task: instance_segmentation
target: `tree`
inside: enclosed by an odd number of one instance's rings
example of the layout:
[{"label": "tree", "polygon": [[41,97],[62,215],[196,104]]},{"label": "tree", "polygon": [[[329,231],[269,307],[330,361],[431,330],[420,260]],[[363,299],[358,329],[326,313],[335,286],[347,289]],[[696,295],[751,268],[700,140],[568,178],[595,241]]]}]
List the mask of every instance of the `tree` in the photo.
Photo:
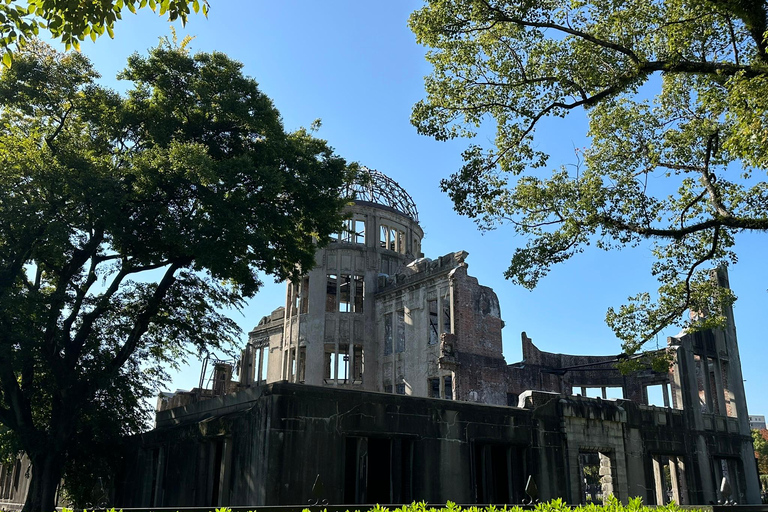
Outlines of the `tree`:
[{"label": "tree", "polygon": [[[606,319],[631,355],[670,323],[693,329],[723,326],[723,308],[735,299],[729,291],[718,288],[704,268],[736,262],[733,239],[739,232],[768,230],[768,186],[763,177],[768,165],[768,62],[765,1],[658,0],[654,1],[557,0],[510,2],[499,0],[431,0],[409,20],[419,42],[431,48],[427,58],[434,70],[426,80],[427,97],[414,107],[412,121],[420,132],[441,140],[474,136],[486,120],[496,121],[495,147],[468,146],[462,168],[441,183],[459,213],[470,216],[485,230],[506,224],[529,241],[513,254],[506,278],[532,289],[553,265],[568,260],[590,244],[609,251],[650,241],[657,260],[650,271],[660,282],[657,299],[641,292],[618,310],[609,309]],[[565,116],[582,109],[588,117],[590,144],[570,165],[550,171],[547,154],[539,149],[541,121]],[[691,320],[681,320],[686,309],[694,313]]]},{"label": "tree", "polygon": [[0,3],[0,45],[3,63],[7,67],[11,66],[14,52],[39,33],[40,28],[48,30],[54,38],[62,40],[68,50],[72,47],[79,49],[80,42],[89,37],[94,41],[106,31],[110,37],[114,37],[114,24],[116,20],[121,19],[123,10],[127,9],[134,14],[147,6],[154,12],[158,12],[160,16],[167,14],[169,21],[180,19],[184,25],[192,9],[196,13],[201,10],[207,16],[209,0],[27,0],[23,7],[20,0],[6,0]]},{"label": "tree", "polygon": [[755,454],[758,460],[758,469],[760,475],[768,475],[768,430],[764,429],[754,429],[750,432],[752,433],[753,443]]},{"label": "tree", "polygon": [[13,67],[0,74],[0,266],[0,422],[8,429],[0,437],[8,446],[27,452],[33,467],[25,511],[53,510],[55,489],[62,476],[92,463],[91,454],[108,451],[115,437],[140,430],[145,418],[138,406],[163,376],[163,365],[176,365],[189,353],[230,347],[240,330],[220,312],[222,307],[237,307],[260,288],[259,274],[271,274],[280,279],[295,278],[314,265],[316,245],[341,228],[343,200],[338,193],[351,171],[326,143],[303,130],[287,134],[270,99],[260,92],[254,79],[243,76],[240,64],[219,53],[190,55],[186,49],[165,42],[144,57],[134,54],[120,77],[134,82],[126,98],[96,84],[97,73],[80,53],[61,54],[38,42],[24,47]]}]

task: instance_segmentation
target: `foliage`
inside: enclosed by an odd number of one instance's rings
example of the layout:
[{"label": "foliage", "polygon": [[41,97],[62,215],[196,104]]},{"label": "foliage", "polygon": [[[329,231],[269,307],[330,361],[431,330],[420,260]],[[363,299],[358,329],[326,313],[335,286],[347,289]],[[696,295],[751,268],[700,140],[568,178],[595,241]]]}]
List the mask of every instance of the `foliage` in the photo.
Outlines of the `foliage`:
[{"label": "foliage", "polygon": [[751,432],[753,440],[753,445],[755,454],[758,460],[758,469],[760,475],[768,475],[768,430],[764,429],[758,430],[754,428]]},{"label": "foliage", "polygon": [[137,9],[148,7],[162,16],[167,14],[170,22],[179,18],[184,25],[190,13],[202,11],[206,17],[209,7],[208,0],[83,0],[79,1],[63,0],[27,0],[23,6],[21,0],[1,0],[0,5],[0,52],[4,66],[11,67],[14,53],[38,35],[41,28],[48,30],[55,39],[60,39],[68,50],[73,47],[79,50],[81,42],[88,36],[94,41],[106,31],[110,37],[114,39],[114,23],[121,18],[124,8],[136,15]]},{"label": "foliage", "polygon": [[[610,309],[606,319],[631,355],[669,324],[695,329],[723,326],[723,309],[736,298],[727,290],[718,287],[705,268],[736,263],[734,244],[738,232],[768,230],[768,187],[764,174],[768,166],[768,63],[765,1],[658,0],[654,1],[556,0],[514,2],[501,0],[431,0],[411,17],[410,24],[420,43],[431,48],[427,56],[434,69],[426,81],[427,98],[414,107],[412,121],[420,132],[440,140],[475,136],[486,121],[494,120],[497,132],[491,149],[474,143],[464,152],[464,167],[441,183],[459,213],[472,217],[484,230],[507,224],[529,241],[514,253],[506,278],[532,289],[553,265],[569,260],[590,245],[610,251],[651,241],[656,260],[650,272],[660,281],[657,300],[648,293],[637,294],[618,310]],[[540,143],[542,135],[552,137],[560,119],[576,111],[587,111],[590,145],[574,157],[575,165],[552,170]],[[695,313],[690,320],[681,320],[686,309]]]},{"label": "foliage", "polygon": [[[683,509],[673,503],[667,505],[650,507],[643,505],[640,497],[630,498],[627,505],[623,505],[614,496],[609,496],[605,504],[601,505],[596,504],[580,505],[572,508],[561,499],[557,499],[547,502],[538,504],[533,508],[537,512],[598,512],[602,511],[613,512],[649,512],[653,511],[670,512],[677,512],[683,510],[694,512],[700,510],[689,508]],[[479,507],[475,506],[464,508],[448,501],[445,507],[428,506],[426,502],[416,502],[396,508],[391,512],[503,512],[522,512],[527,509],[517,506],[505,506],[501,508],[492,505],[485,507]],[[377,505],[367,512],[389,512],[389,508]],[[216,508],[214,512],[232,512],[229,507]],[[114,508],[106,512],[123,512]],[[306,507],[302,512],[311,512]],[[68,508],[63,512],[71,512]]]},{"label": "foliage", "polygon": [[237,307],[260,289],[262,273],[293,280],[315,264],[316,240],[324,241],[341,227],[343,201],[338,194],[350,170],[329,146],[303,130],[287,134],[270,99],[260,92],[254,79],[243,76],[240,64],[219,53],[190,55],[185,43],[177,47],[167,41],[145,56],[133,55],[121,77],[134,83],[126,98],[98,85],[91,65],[80,53],[62,54],[36,41],[23,48],[14,66],[0,74],[0,254],[0,422],[8,429],[1,437],[6,451],[24,450],[33,464],[27,510],[51,509],[55,489],[64,470],[69,492],[80,499],[105,469],[104,456],[120,456],[114,440],[141,430],[148,420],[142,402],[154,394],[167,369],[180,366],[189,353],[231,349],[241,331],[221,310]]}]

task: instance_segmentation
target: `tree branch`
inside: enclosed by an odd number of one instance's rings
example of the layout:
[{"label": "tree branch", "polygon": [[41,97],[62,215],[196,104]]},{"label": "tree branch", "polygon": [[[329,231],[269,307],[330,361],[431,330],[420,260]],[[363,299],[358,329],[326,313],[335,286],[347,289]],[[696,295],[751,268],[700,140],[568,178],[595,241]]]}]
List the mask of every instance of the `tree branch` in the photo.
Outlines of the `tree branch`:
[{"label": "tree branch", "polygon": [[190,258],[182,260],[178,260],[169,266],[143,311],[137,317],[132,330],[127,339],[114,358],[105,369],[105,374],[110,376],[115,374],[119,369],[128,359],[135,350],[140,338],[146,333],[152,319],[158,312],[161,304],[167,293],[176,280],[176,271],[190,264],[193,260]]}]

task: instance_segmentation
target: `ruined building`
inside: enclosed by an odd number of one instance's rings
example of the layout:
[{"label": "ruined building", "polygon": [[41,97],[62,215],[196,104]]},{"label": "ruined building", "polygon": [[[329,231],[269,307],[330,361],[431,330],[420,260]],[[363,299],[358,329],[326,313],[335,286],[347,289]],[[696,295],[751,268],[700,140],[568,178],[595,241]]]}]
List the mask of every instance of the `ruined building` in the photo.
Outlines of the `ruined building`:
[{"label": "ruined building", "polygon": [[[238,363],[212,362],[212,385],[159,398],[156,429],[131,441],[136,447],[115,484],[114,505],[125,507],[151,506],[403,503],[413,501],[475,503],[519,503],[526,499],[563,497],[570,503],[588,502],[611,493],[623,501],[638,495],[647,503],[760,502],[733,317],[729,310],[727,329],[670,337],[668,350],[674,360],[668,372],[658,373],[649,368],[624,376],[616,368],[617,357],[564,355],[543,352],[523,333],[523,361],[507,364],[502,353],[502,319],[497,295],[468,274],[463,250],[430,260],[421,253],[422,232],[415,203],[403,189],[381,173],[369,169],[350,191],[349,219],[333,243],[317,251],[317,265],[301,281],[287,284],[285,304],[259,320]],[[721,286],[728,286],[726,273],[717,273]]]}]

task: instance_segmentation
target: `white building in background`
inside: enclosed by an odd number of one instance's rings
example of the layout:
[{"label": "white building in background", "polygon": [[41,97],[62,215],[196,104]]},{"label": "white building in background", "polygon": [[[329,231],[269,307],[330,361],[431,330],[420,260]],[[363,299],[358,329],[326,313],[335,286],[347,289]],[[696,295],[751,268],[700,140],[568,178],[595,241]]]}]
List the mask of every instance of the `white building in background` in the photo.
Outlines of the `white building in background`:
[{"label": "white building in background", "polygon": [[757,430],[766,429],[766,417],[763,415],[749,415],[750,430]]}]

